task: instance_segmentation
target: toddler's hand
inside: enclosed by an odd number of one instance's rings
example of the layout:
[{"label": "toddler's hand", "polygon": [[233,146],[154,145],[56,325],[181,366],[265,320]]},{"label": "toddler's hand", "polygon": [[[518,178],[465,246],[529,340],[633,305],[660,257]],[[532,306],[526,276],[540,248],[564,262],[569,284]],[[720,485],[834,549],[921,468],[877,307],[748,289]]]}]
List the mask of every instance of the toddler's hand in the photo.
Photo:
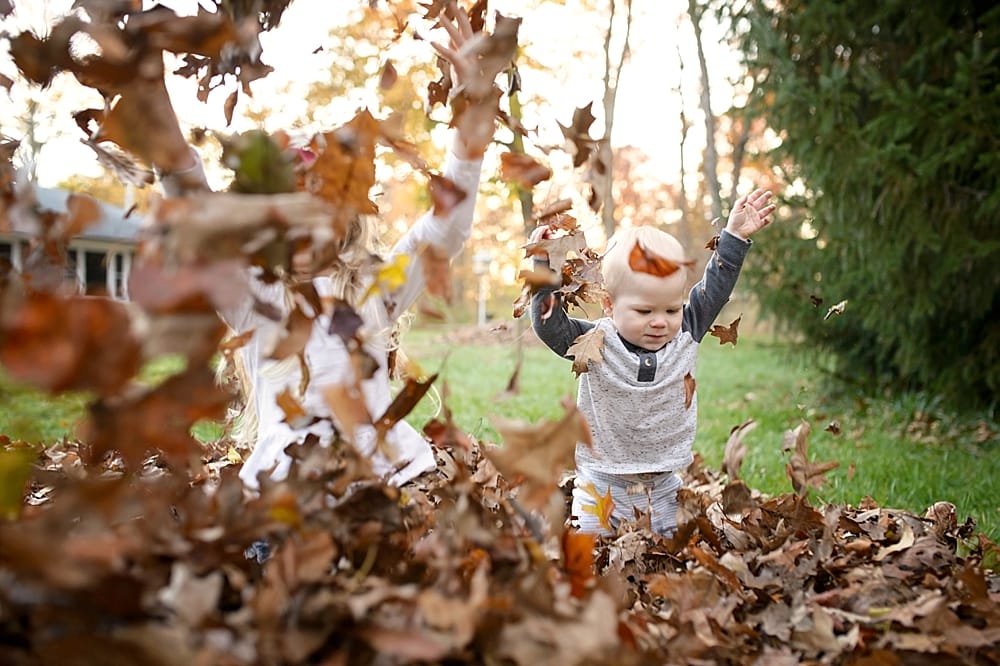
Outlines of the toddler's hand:
[{"label": "toddler's hand", "polygon": [[548,261],[548,253],[544,250],[540,248],[531,246],[536,245],[542,241],[552,238],[553,229],[548,225],[543,224],[536,227],[529,236],[528,243],[526,247],[527,255],[541,260]]},{"label": "toddler's hand", "polygon": [[768,203],[773,193],[768,191],[758,188],[752,192],[738,199],[730,213],[726,229],[732,234],[742,239],[746,240],[756,232],[772,222],[771,216],[777,206]]}]

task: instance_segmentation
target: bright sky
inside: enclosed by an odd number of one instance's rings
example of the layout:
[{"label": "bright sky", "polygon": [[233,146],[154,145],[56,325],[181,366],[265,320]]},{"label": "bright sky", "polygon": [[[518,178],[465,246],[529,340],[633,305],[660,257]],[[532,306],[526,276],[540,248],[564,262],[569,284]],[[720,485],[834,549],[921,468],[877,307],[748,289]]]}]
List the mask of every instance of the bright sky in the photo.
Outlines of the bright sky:
[{"label": "bright sky", "polygon": [[[614,146],[637,145],[652,157],[654,168],[666,182],[677,179],[680,134],[679,101],[675,90],[680,77],[677,52],[678,41],[685,60],[684,96],[689,120],[694,123],[689,137],[688,165],[698,164],[704,141],[703,124],[698,106],[699,85],[693,33],[690,23],[678,19],[686,13],[687,0],[635,0],[631,56],[620,83],[613,140]],[[556,122],[569,123],[574,109],[593,101],[597,118],[592,133],[598,136],[602,132],[601,109],[605,0],[567,0],[558,3],[533,0],[492,0],[490,11],[523,18],[520,37],[530,57],[551,68],[550,73],[521,68],[524,98],[536,93],[551,104],[536,111],[541,142],[560,143],[561,139]],[[293,0],[278,29],[262,36],[264,61],[276,68],[273,74],[254,85],[254,97],[259,103],[281,99],[290,113],[296,112],[295,96],[276,92],[290,80],[312,81],[320,77],[328,64],[323,55],[312,54],[332,27],[344,21],[350,1]],[[16,84],[9,97],[0,93],[0,132],[18,138],[24,131],[17,117],[24,114],[30,99],[41,100],[43,110],[61,123],[53,134],[44,126],[39,137],[46,143],[39,160],[39,181],[50,186],[73,172],[99,176],[100,170],[90,150],[79,143],[79,134],[65,110],[99,105],[100,99],[94,94],[81,101],[81,88],[63,76],[50,92],[28,91]],[[718,45],[723,43],[721,30],[707,18],[703,25],[710,72],[714,72],[713,107],[718,113],[731,105],[732,88],[726,81],[728,73],[738,71],[737,55]],[[191,81],[172,81],[181,121],[224,131],[222,100],[229,91],[217,93],[206,106],[195,102]],[[12,32],[45,23],[44,8],[56,16],[71,0],[50,0],[46,2],[18,2],[19,24],[7,28]],[[426,46],[408,39],[401,47],[420,57],[428,58]],[[196,0],[166,0],[162,3],[181,11],[192,11]],[[16,73],[8,58],[0,59],[0,73],[13,77]],[[585,11],[584,5],[599,5],[599,10]],[[60,89],[64,99],[52,97]]]}]

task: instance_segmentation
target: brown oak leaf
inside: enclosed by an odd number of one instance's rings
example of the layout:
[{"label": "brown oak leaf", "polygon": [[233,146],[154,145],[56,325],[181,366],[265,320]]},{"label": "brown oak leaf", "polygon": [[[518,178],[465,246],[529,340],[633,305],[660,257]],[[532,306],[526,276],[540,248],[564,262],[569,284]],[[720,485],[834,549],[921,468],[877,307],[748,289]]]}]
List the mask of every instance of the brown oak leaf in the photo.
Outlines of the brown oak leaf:
[{"label": "brown oak leaf", "polygon": [[819,488],[827,482],[826,473],[838,467],[840,463],[836,461],[824,462],[810,462],[808,455],[809,444],[808,439],[811,428],[808,422],[803,422],[793,430],[786,432],[782,450],[792,452],[790,459],[786,466],[786,473],[792,483],[794,491],[801,497],[805,495],[810,487]]},{"label": "brown oak leaf", "polygon": [[577,377],[584,372],[587,372],[590,362],[598,364],[603,362],[604,331],[594,327],[576,338],[571,346],[567,350],[566,354],[573,357],[572,369]]},{"label": "brown oak leaf", "polygon": [[742,315],[740,315],[726,327],[717,324],[712,327],[710,334],[720,340],[720,345],[730,343],[735,347],[738,339],[738,328]]}]

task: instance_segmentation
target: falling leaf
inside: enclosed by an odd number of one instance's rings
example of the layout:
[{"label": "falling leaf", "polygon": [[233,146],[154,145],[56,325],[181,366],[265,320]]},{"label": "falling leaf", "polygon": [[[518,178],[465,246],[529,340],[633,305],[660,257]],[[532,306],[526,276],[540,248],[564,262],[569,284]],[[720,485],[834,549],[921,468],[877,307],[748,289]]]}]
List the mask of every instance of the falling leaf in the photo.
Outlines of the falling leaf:
[{"label": "falling leaf", "polygon": [[142,348],[131,329],[131,319],[126,305],[117,301],[79,296],[64,298],[44,293],[35,293],[0,319],[0,360],[9,376],[46,391],[93,390],[102,395],[111,395],[122,389],[138,372],[142,361]]},{"label": "falling leaf", "polygon": [[308,147],[317,157],[305,170],[304,183],[306,191],[334,205],[334,211],[330,224],[335,229],[344,229],[356,216],[373,214],[378,211],[368,196],[375,183],[375,145],[380,133],[379,122],[367,111],[362,111],[346,124],[334,130],[315,136]]},{"label": "falling leaf", "polygon": [[420,257],[426,294],[431,297],[439,299],[449,306],[454,300],[454,290],[452,282],[451,260],[448,255],[432,245],[427,245],[420,253]]},{"label": "falling leaf", "polygon": [[224,105],[224,115],[226,123],[225,124],[228,128],[232,123],[233,116],[239,99],[239,89],[236,89],[228,96]]},{"label": "falling leaf", "polygon": [[294,192],[296,185],[296,177],[294,166],[297,155],[296,151],[289,149],[287,145],[287,137],[282,133],[272,133],[256,129],[218,139],[223,148],[222,163],[233,171],[233,179],[228,191],[247,194],[277,194]]},{"label": "falling leaf", "polygon": [[576,338],[567,350],[566,357],[573,357],[572,369],[576,376],[588,371],[590,363],[598,364],[603,363],[604,331],[595,326]]},{"label": "falling leaf", "polygon": [[843,300],[838,303],[830,307],[824,317],[824,321],[830,318],[833,314],[840,315],[844,313],[848,300]]},{"label": "falling leaf", "polygon": [[397,254],[392,261],[382,265],[376,274],[375,279],[366,292],[361,301],[367,300],[372,294],[380,291],[384,294],[390,293],[400,288],[407,281],[407,274],[406,270],[410,261],[410,256],[405,254]]},{"label": "falling leaf", "polygon": [[648,274],[658,277],[666,277],[671,275],[682,267],[694,267],[694,261],[685,260],[678,262],[659,256],[643,247],[640,242],[636,241],[629,255],[629,267],[634,271]]},{"label": "falling leaf", "polygon": [[500,178],[505,182],[513,182],[527,189],[531,189],[540,183],[551,178],[553,172],[550,168],[543,165],[529,155],[508,151],[501,154],[501,165]]},{"label": "falling leaf", "polygon": [[607,488],[604,495],[599,494],[595,486],[592,482],[588,482],[579,487],[595,501],[593,505],[586,504],[582,506],[582,510],[597,517],[602,528],[609,531],[613,531],[611,520],[615,507],[615,503],[611,495],[610,487]]},{"label": "falling leaf", "polygon": [[735,347],[737,342],[738,334],[738,328],[742,315],[740,315],[726,327],[719,325],[713,325],[710,334],[720,339],[720,345],[727,343],[731,343]]},{"label": "falling leaf", "polygon": [[299,401],[290,389],[286,388],[276,396],[275,401],[284,414],[284,422],[294,429],[303,427],[312,421],[312,417],[306,412]]},{"label": "falling leaf", "polygon": [[786,432],[782,450],[792,452],[785,471],[792,483],[793,489],[800,497],[804,497],[810,487],[819,488],[827,482],[826,473],[838,467],[840,463],[836,461],[826,462],[810,462],[808,455],[809,442],[808,438],[811,428],[808,422],[803,422],[793,430]]},{"label": "falling leaf", "polygon": [[295,307],[289,315],[283,330],[283,334],[269,354],[269,358],[280,360],[293,356],[302,354],[313,332],[314,320],[299,307]]},{"label": "falling leaf", "polygon": [[824,430],[833,434],[834,435],[839,435],[841,432],[841,427],[839,421],[834,420],[830,422],[824,429]]},{"label": "falling leaf", "polygon": [[536,270],[532,269],[522,269],[518,275],[518,279],[524,282],[526,286],[533,288],[548,286],[557,286],[562,282],[559,274],[549,269]]},{"label": "falling leaf", "polygon": [[379,87],[383,90],[388,90],[392,88],[398,79],[398,73],[394,65],[391,60],[387,60],[382,70],[379,82]]},{"label": "falling leaf", "polygon": [[717,249],[719,240],[721,236],[715,235],[706,243],[705,248],[713,252]]},{"label": "falling leaf", "polygon": [[585,419],[575,405],[564,403],[565,412],[561,419],[533,424],[496,417],[492,420],[503,441],[503,446],[486,448],[484,453],[507,479],[520,479],[518,499],[528,508],[537,508],[547,503],[552,494],[558,487],[559,478],[563,471],[574,466],[574,453],[578,444],[591,445],[590,429]]},{"label": "falling leaf", "polygon": [[434,216],[442,217],[449,215],[456,206],[467,198],[468,193],[461,189],[451,180],[432,173],[429,182],[430,194]]},{"label": "falling leaf", "polygon": [[322,387],[322,394],[325,402],[330,409],[335,418],[342,435],[351,441],[355,441],[357,427],[361,425],[369,425],[373,422],[362,392],[358,386],[347,384],[336,384]]},{"label": "falling leaf", "polygon": [[824,299],[818,296],[814,295],[810,295],[810,301],[813,307],[817,307],[822,304]]},{"label": "falling leaf", "polygon": [[739,471],[743,460],[747,452],[747,448],[743,441],[743,437],[756,428],[757,424],[755,420],[751,418],[732,428],[724,449],[722,470],[732,482],[739,479]]},{"label": "falling leaf", "polygon": [[184,466],[201,453],[201,448],[190,432],[192,425],[201,419],[223,420],[233,396],[217,384],[213,371],[206,366],[189,368],[168,378],[157,386],[139,391],[125,398],[99,401],[89,406],[87,419],[81,427],[80,438],[91,446],[90,458],[95,461],[100,460],[106,452],[118,451],[129,469],[138,470],[150,449],[158,449],[168,460],[177,465]]},{"label": "falling leaf", "polygon": [[330,325],[328,331],[329,334],[338,336],[346,345],[356,338],[358,332],[363,325],[363,321],[354,308],[345,301],[338,299],[334,301],[332,312],[330,315]]},{"label": "falling leaf", "polygon": [[594,559],[595,535],[568,529],[563,532],[561,541],[563,564],[570,581],[571,595],[582,600],[591,582],[595,578]]},{"label": "falling leaf", "polygon": [[375,420],[375,425],[380,438],[384,438],[385,434],[400,421],[407,416],[427,392],[439,376],[435,374],[423,381],[407,378],[403,387],[380,417]]},{"label": "falling leaf", "polygon": [[592,102],[575,110],[569,127],[558,124],[564,136],[573,147],[573,164],[574,168],[582,165],[587,161],[595,147],[595,141],[589,137],[590,127],[596,119],[592,113]]},{"label": "falling leaf", "polygon": [[685,391],[685,409],[689,409],[692,404],[696,389],[696,380],[688,371],[683,378]]},{"label": "falling leaf", "polygon": [[75,237],[99,221],[102,213],[100,206],[94,198],[86,195],[73,193],[67,197],[66,202],[65,228],[64,232],[67,238]]}]

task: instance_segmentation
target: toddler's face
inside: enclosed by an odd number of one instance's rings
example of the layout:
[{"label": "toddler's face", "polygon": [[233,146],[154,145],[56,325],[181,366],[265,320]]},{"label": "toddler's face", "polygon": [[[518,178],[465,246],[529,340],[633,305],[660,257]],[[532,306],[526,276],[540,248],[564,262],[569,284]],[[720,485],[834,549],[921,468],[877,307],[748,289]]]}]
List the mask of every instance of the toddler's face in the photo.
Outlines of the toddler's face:
[{"label": "toddler's face", "polygon": [[683,312],[685,277],[685,270],[680,270],[667,277],[662,278],[644,273],[632,273],[619,287],[616,294],[610,297],[606,306],[617,330],[626,341],[647,350],[656,351],[675,338],[681,327]]}]

